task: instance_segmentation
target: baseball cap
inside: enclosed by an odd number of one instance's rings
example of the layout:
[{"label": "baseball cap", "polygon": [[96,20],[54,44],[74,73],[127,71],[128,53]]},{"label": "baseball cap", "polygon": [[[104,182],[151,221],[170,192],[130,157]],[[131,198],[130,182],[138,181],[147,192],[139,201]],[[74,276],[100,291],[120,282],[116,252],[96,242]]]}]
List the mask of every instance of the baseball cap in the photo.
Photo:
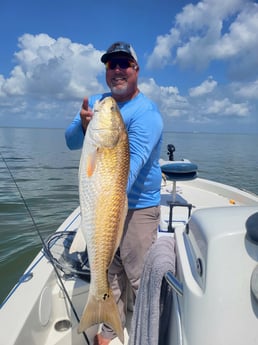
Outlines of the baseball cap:
[{"label": "baseball cap", "polygon": [[137,57],[135,52],[133,48],[130,44],[127,43],[122,41],[118,41],[118,42],[113,43],[107,50],[105,54],[103,54],[101,58],[101,62],[106,63],[112,56],[119,54],[119,55],[123,55],[127,57],[131,58],[137,62]]}]

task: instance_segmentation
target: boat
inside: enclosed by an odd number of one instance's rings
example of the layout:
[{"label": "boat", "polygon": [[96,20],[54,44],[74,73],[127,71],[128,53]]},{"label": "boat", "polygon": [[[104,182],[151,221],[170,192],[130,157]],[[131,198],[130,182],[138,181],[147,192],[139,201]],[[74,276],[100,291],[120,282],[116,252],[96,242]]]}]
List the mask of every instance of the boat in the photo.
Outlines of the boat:
[{"label": "boat", "polygon": [[[164,176],[161,187],[161,218],[158,230],[158,241],[174,241],[174,250],[170,257],[175,263],[175,270],[166,270],[162,276],[162,289],[165,285],[165,293],[160,295],[163,301],[159,319],[155,320],[158,332],[158,344],[165,345],[230,345],[257,345],[258,341],[258,196],[249,192],[234,187],[198,177],[198,166],[187,160],[173,161],[173,145],[168,146],[170,160],[160,162]],[[93,344],[93,339],[101,325],[94,326],[85,332],[78,335],[77,328],[88,296],[90,277],[90,269],[85,251],[77,248],[77,252],[73,253],[69,250],[74,237],[80,226],[80,207],[78,206],[48,240],[43,243],[43,247],[1,305],[0,314],[0,344],[7,345],[35,344],[40,345],[70,345]],[[125,344],[129,344],[136,307],[142,302],[138,296],[134,307],[129,294],[128,320],[125,329]],[[155,344],[144,339],[143,342],[135,341],[133,345]],[[122,343],[115,337],[110,345],[118,345]],[[166,258],[166,253],[157,246],[162,257]],[[140,337],[141,329],[133,335]],[[148,318],[140,315],[146,324]],[[145,287],[142,279],[140,289]],[[161,331],[161,323],[166,328]]]}]

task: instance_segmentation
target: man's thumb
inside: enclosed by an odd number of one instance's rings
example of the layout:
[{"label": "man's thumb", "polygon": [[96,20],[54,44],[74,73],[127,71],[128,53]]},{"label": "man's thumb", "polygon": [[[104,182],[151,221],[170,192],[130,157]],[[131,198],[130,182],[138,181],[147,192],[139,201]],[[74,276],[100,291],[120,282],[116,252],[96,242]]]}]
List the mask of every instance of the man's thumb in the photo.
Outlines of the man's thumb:
[{"label": "man's thumb", "polygon": [[85,97],[83,100],[82,108],[86,110],[88,110],[88,97]]}]

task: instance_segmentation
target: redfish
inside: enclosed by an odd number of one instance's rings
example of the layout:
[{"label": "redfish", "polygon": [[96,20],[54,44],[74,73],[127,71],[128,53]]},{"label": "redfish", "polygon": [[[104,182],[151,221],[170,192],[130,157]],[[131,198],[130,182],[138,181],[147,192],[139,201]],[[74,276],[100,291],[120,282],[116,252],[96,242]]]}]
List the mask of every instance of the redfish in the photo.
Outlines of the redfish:
[{"label": "redfish", "polygon": [[91,279],[88,299],[77,332],[81,332],[95,324],[104,323],[109,325],[124,344],[124,333],[117,305],[108,281],[108,269],[113,259],[121,240],[125,218],[127,211],[127,200],[126,189],[129,171],[129,148],[127,132],[117,104],[112,97],[106,97],[94,106],[93,115],[86,132],[79,167],[79,190],[81,213],[81,229],[86,241],[91,273]]}]

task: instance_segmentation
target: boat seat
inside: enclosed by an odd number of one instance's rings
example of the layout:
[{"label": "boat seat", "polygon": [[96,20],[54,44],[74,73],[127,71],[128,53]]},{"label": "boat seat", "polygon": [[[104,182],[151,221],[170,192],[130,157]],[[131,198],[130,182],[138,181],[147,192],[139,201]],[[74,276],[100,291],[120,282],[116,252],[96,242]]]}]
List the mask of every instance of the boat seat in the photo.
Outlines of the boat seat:
[{"label": "boat seat", "polygon": [[192,180],[196,178],[198,169],[197,165],[188,161],[172,161],[168,163],[161,165],[161,169],[163,174],[165,174],[167,180],[173,181],[172,196],[172,201],[168,203],[170,208],[169,217],[168,228],[168,232],[174,232],[174,229],[172,225],[173,217],[173,207],[184,207],[188,208],[188,218],[190,218],[192,208],[192,204],[186,203],[176,202],[176,185],[177,181],[183,181]]},{"label": "boat seat", "polygon": [[172,200],[174,203],[176,200],[176,182],[179,181],[183,181],[192,180],[196,178],[198,169],[197,165],[188,161],[172,161],[169,163],[161,165],[162,174],[163,173],[164,173],[167,179],[173,181]]}]

